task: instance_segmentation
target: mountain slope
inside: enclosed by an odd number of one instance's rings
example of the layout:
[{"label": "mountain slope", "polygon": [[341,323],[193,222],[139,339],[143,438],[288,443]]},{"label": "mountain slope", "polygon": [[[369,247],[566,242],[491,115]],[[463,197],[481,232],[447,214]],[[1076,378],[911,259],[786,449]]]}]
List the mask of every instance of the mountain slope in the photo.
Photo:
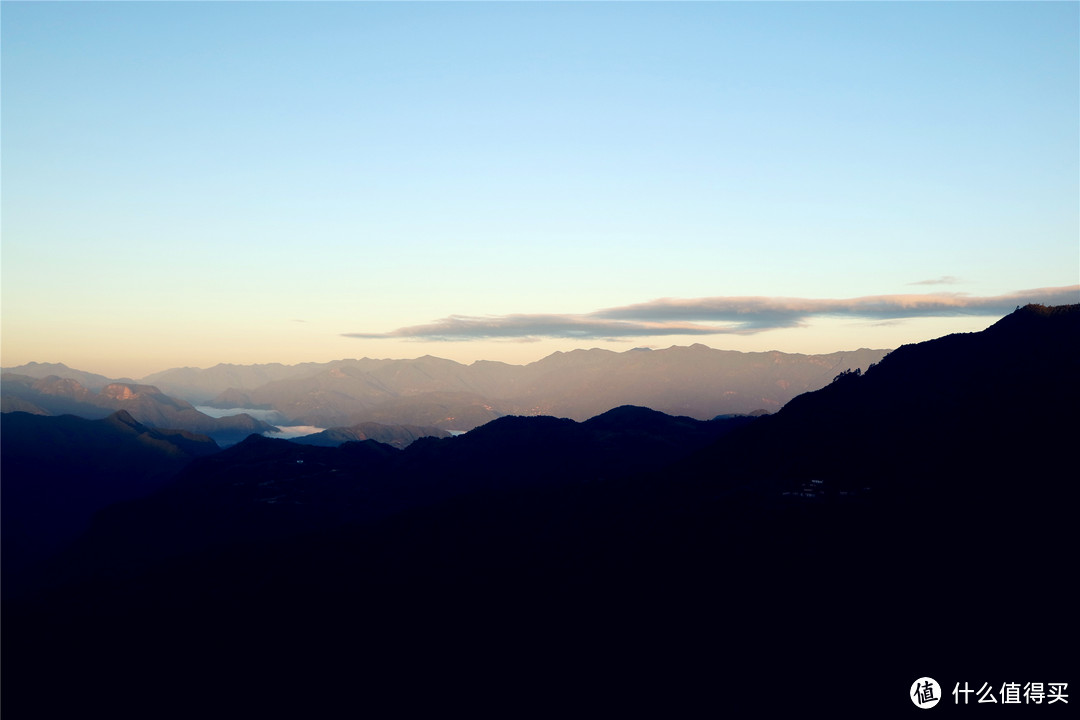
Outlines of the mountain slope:
[{"label": "mountain slope", "polygon": [[3,414],[0,424],[2,435],[0,454],[3,482],[2,524],[5,594],[17,586],[18,574],[85,530],[93,513],[113,503],[147,495],[165,485],[192,459],[217,452],[219,448],[211,438],[184,432],[155,430],[139,423],[127,411],[118,411],[104,419],[88,420],[72,416],[48,417],[18,412]]},{"label": "mountain slope", "polygon": [[[178,481],[157,495],[103,512],[80,546],[82,565],[110,571],[5,608],[6,650],[20,659],[7,696],[55,709],[65,699],[41,691],[60,680],[74,683],[79,704],[95,696],[135,715],[162,694],[171,697],[196,656],[200,675],[218,680],[184,686],[195,703],[231,701],[246,711],[281,711],[282,693],[260,693],[259,688],[297,688],[300,702],[407,711],[425,699],[524,715],[541,703],[604,712],[690,716],[703,713],[882,716],[914,711],[907,693],[913,679],[926,675],[951,682],[1049,682],[1067,668],[1077,638],[1070,568],[1075,540],[1074,446],[1080,363],[1080,308],[1028,307],[986,330],[903,347],[863,374],[848,373],[770,416],[740,420],[717,438],[708,423],[623,407],[583,423],[548,417],[503,417],[455,439],[420,439],[401,452],[368,442],[328,450],[256,437],[190,466]],[[117,670],[126,678],[123,696],[106,688]]]},{"label": "mountain slope", "polygon": [[32,362],[19,366],[2,368],[3,373],[10,373],[40,379],[55,376],[60,378],[74,380],[90,390],[97,391],[114,382],[132,382],[127,379],[111,379],[101,375],[70,368],[62,363],[44,363]]},{"label": "mountain slope", "polygon": [[391,425],[369,422],[346,427],[330,428],[321,432],[292,439],[293,443],[329,447],[336,447],[348,442],[360,442],[368,439],[402,449],[421,437],[449,437],[450,433],[435,427],[410,425]]},{"label": "mountain slope", "polygon": [[[466,431],[502,415],[553,415],[582,421],[621,405],[639,405],[671,414],[706,419],[726,414],[745,414],[761,409],[773,412],[800,393],[822,387],[836,374],[848,369],[863,369],[880,360],[887,351],[866,349],[825,355],[800,355],[775,352],[753,353],[713,350],[702,345],[655,350],[636,349],[620,353],[599,349],[558,352],[526,366],[480,361],[467,365],[429,356],[407,360],[356,359],[294,365],[269,364],[244,366],[221,364],[207,369],[177,368],[147,376],[141,384],[189,401],[224,408],[274,409],[290,423],[334,428],[364,422],[433,425],[445,430]],[[57,367],[59,377],[76,380],[85,375],[59,366],[31,365],[36,379],[49,367]],[[73,406],[63,412],[79,412]]]},{"label": "mountain slope", "polygon": [[347,442],[338,447],[321,447],[252,435],[243,442],[188,466],[171,485],[143,500],[111,508],[101,514],[79,552],[64,562],[84,575],[86,569],[152,563],[168,556],[193,552],[215,545],[295,536],[354,523],[370,523],[408,510],[433,506],[452,498],[524,488],[611,482],[662,467],[753,420],[747,417],[708,421],[669,417],[643,408],[621,408],[586,423],[548,417],[503,417],[458,437],[420,438],[401,451],[374,441]]},{"label": "mountain slope", "polygon": [[1070,442],[1074,430],[1073,413],[1080,404],[1080,311],[1076,306],[1053,308],[1028,305],[982,332],[952,335],[897,349],[865,373],[842,374],[824,389],[800,396],[738,437],[721,443],[700,456],[698,474],[709,476],[709,466],[722,462],[727,467],[789,484],[812,478],[830,478],[851,488],[868,484],[884,486],[920,484],[920,477],[946,475],[961,483],[1012,482],[1005,478],[1036,475],[1025,482],[1041,482],[1045,475],[1056,475],[1045,459]]},{"label": "mountain slope", "polygon": [[273,426],[244,414],[220,418],[213,418],[197,410],[187,402],[166,395],[154,386],[126,383],[108,383],[98,392],[93,392],[73,379],[50,376],[38,379],[6,372],[2,377],[2,398],[0,404],[4,412],[23,410],[45,412],[52,415],[71,414],[90,419],[103,418],[118,410],[128,412],[140,422],[154,427],[175,428],[206,434],[223,443],[237,442],[250,434],[274,430]]}]

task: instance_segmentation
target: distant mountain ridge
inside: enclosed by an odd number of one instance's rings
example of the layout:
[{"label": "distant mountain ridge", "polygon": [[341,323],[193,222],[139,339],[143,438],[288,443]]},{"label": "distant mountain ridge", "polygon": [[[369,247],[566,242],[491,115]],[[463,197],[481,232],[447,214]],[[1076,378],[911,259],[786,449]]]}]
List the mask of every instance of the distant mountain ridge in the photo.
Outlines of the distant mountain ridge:
[{"label": "distant mountain ridge", "polygon": [[189,431],[206,434],[221,442],[237,442],[250,434],[276,430],[274,426],[244,414],[220,418],[213,418],[199,411],[185,401],[170,397],[154,386],[131,383],[110,382],[95,393],[74,379],[51,375],[40,378],[6,372],[0,375],[0,409],[5,413],[19,411],[40,415],[60,415],[69,414],[89,419],[104,418],[119,410],[129,413],[138,422],[155,427]]},{"label": "distant mountain ridge", "polygon": [[[407,360],[363,358],[320,363],[240,365],[220,364],[207,369],[177,368],[149,375],[140,382],[192,403],[227,409],[274,409],[290,423],[327,427],[346,427],[369,421],[393,425],[421,425],[456,431],[468,430],[505,415],[552,415],[581,421],[623,405],[635,405],[703,420],[722,415],[746,414],[760,410],[775,412],[796,395],[821,388],[842,371],[868,368],[890,351],[865,349],[817,355],[717,350],[698,344],[657,350],[637,349],[621,352],[599,349],[558,352],[525,366],[483,360],[467,365],[429,355]],[[28,368],[39,374],[57,366],[7,368],[6,372],[20,374]],[[61,377],[78,380],[79,372],[67,370]],[[34,412],[34,408],[23,405],[19,409]]]},{"label": "distant mountain ridge", "polygon": [[47,363],[31,362],[20,366],[2,369],[3,374],[9,372],[39,379],[55,376],[60,378],[75,380],[88,389],[94,391],[100,390],[109,384],[118,382],[131,383],[135,381],[129,378],[110,378],[94,373],[87,372],[71,368],[62,363]]},{"label": "distant mountain ridge", "polygon": [[336,447],[348,442],[360,442],[366,440],[371,440],[402,449],[422,437],[433,437],[437,438],[450,437],[450,433],[435,427],[408,425],[390,425],[372,422],[367,422],[348,427],[330,428],[321,432],[294,438],[290,441],[300,444]]},{"label": "distant mountain ridge", "polygon": [[434,426],[446,430],[467,430],[504,415],[555,415],[581,421],[622,405],[636,405],[699,419],[764,410],[774,412],[796,395],[825,386],[839,371],[864,369],[881,360],[889,351],[863,349],[819,355],[806,355],[775,352],[747,353],[694,346],[655,350],[636,349],[620,353],[599,349],[558,352],[525,366],[483,360],[468,365],[430,356],[408,360],[354,359],[324,363],[241,365],[220,364],[207,369],[178,368],[153,374],[142,380],[190,402],[224,408],[275,409],[292,423],[341,428],[367,422]]}]

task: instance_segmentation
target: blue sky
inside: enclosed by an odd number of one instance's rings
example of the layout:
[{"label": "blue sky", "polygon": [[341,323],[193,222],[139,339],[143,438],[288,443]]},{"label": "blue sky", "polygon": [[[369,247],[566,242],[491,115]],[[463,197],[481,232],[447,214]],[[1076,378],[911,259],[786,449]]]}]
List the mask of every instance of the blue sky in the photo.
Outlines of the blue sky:
[{"label": "blue sky", "polygon": [[170,366],[422,355],[527,362],[559,349],[703,343],[728,349],[815,352],[896,345],[989,326],[1003,309],[1027,300],[1080,302],[1080,4],[1056,3],[2,3],[2,359],[5,367],[37,359],[134,378]]}]

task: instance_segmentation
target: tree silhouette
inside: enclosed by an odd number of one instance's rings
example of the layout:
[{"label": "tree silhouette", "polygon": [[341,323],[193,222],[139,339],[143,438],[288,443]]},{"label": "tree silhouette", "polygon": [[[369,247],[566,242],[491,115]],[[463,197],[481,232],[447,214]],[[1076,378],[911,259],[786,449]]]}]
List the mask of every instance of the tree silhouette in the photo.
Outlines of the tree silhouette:
[{"label": "tree silhouette", "polygon": [[835,376],[831,382],[835,383],[847,378],[852,378],[861,376],[862,372],[858,367],[853,370],[849,368]]}]

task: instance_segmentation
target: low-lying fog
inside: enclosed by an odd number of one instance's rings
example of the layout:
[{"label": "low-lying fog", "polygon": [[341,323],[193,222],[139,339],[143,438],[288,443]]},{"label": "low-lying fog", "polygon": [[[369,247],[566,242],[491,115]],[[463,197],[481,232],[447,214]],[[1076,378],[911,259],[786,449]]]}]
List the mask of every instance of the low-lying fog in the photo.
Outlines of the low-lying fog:
[{"label": "low-lying fog", "polygon": [[281,432],[267,432],[262,434],[268,437],[286,439],[301,437],[324,431],[328,428],[306,425],[287,425],[288,421],[282,414],[275,410],[243,408],[229,408],[225,409],[206,406],[196,406],[197,410],[212,417],[218,418],[245,414],[278,427]]}]

